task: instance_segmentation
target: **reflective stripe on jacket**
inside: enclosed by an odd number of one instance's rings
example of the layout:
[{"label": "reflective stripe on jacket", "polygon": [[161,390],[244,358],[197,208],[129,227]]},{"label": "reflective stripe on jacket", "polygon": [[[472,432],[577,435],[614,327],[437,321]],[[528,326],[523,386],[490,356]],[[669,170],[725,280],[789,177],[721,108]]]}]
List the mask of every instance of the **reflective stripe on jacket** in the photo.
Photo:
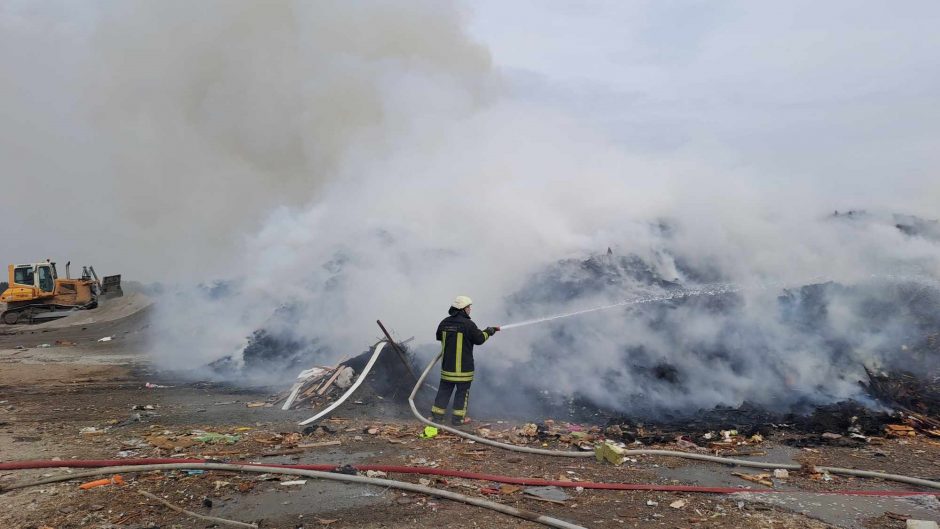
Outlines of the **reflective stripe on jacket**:
[{"label": "reflective stripe on jacket", "polygon": [[490,337],[487,333],[480,330],[477,326],[464,311],[459,311],[440,322],[435,338],[442,343],[442,350],[441,379],[456,382],[469,382],[473,380],[474,368],[473,347],[484,343]]}]

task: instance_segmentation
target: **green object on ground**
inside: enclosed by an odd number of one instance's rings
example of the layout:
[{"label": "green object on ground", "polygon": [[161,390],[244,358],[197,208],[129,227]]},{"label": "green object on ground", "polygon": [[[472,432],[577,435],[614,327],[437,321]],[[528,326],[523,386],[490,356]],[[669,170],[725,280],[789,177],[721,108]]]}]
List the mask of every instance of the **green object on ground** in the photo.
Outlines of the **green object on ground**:
[{"label": "green object on ground", "polygon": [[597,461],[601,462],[605,460],[614,465],[622,465],[625,459],[625,449],[609,443],[605,442],[595,446],[595,454]]},{"label": "green object on ground", "polygon": [[437,427],[430,426],[426,426],[420,436],[423,438],[433,438],[437,436],[439,432]]},{"label": "green object on ground", "polygon": [[232,434],[223,434],[208,432],[195,438],[198,441],[209,444],[235,444],[240,438],[240,436]]}]

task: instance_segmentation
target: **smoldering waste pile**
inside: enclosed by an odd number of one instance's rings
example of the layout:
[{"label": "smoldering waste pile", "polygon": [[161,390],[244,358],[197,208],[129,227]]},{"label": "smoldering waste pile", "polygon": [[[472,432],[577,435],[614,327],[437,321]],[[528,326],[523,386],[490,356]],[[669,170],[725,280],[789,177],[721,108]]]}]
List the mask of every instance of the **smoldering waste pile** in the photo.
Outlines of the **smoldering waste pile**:
[{"label": "smoldering waste pile", "polygon": [[[940,377],[940,291],[930,282],[895,277],[848,284],[832,281],[768,288],[762,306],[754,306],[741,291],[726,291],[717,295],[679,296],[666,301],[633,305],[593,316],[566,318],[532,328],[530,360],[495,369],[492,362],[479,362],[474,389],[474,414],[527,419],[542,417],[602,424],[618,418],[627,437],[637,435],[636,423],[698,427],[688,419],[704,420],[699,429],[732,428],[747,430],[781,424],[819,435],[832,429],[869,435],[900,418],[886,414],[892,410],[929,417],[940,415]],[[718,265],[672,252],[667,244],[646,258],[607,251],[584,259],[566,259],[543,269],[506,298],[508,322],[544,316],[546,307],[584,307],[651,294],[681,293],[729,281]],[[254,375],[262,374],[282,385],[326,358],[343,357],[314,340],[297,338],[291,329],[303,324],[290,316],[301,311],[283,307],[276,324],[253,333],[238,369]],[[413,379],[391,351],[384,352],[370,382],[402,404]],[[585,375],[572,389],[558,389],[558,373],[580,371]],[[898,222],[897,229],[919,238],[926,227]],[[485,345],[487,355],[499,356],[507,339],[501,338]],[[662,223],[654,228],[668,242],[671,228]],[[606,348],[602,361],[590,357],[600,344]],[[215,363],[217,369],[233,369],[234,361]],[[689,331],[705,323],[709,333]],[[808,373],[799,369],[806,362],[813,366]]]},{"label": "smoldering waste pile", "polygon": [[[720,422],[753,426],[761,423],[786,424],[812,432],[848,427],[838,422],[860,416],[867,432],[896,419],[878,413],[888,408],[928,416],[940,414],[936,399],[940,392],[940,290],[932,278],[885,276],[852,283],[829,281],[763,289],[763,305],[757,306],[744,292],[731,290],[717,295],[681,295],[730,281],[715,264],[687,258],[664,247],[645,259],[635,255],[618,255],[610,250],[586,259],[564,260],[544,269],[510,297],[511,322],[543,316],[544,307],[587,307],[670,292],[678,294],[675,299],[614,309],[603,315],[578,316],[531,327],[531,360],[500,373],[487,372],[487,363],[480,368],[480,387],[495,378],[519,383],[477,390],[477,409],[482,405],[480,394],[499,394],[501,402],[485,402],[490,408],[510,414],[513,403],[541,403],[527,408],[528,415],[600,421],[614,417],[628,417],[648,423],[679,424],[712,411],[741,410],[738,419]],[[839,418],[827,428],[798,419],[836,405]],[[580,375],[573,391],[558,391],[554,370]],[[913,237],[925,237],[923,225],[912,231],[910,219],[895,228]],[[655,228],[668,237],[669,227],[661,224]],[[605,347],[602,360],[591,353]]]}]

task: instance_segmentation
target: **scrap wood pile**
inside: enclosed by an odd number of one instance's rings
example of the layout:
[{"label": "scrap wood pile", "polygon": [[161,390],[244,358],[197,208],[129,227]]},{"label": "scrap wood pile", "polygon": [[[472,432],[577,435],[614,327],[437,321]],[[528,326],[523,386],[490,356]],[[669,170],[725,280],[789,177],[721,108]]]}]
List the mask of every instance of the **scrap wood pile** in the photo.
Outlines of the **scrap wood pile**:
[{"label": "scrap wood pile", "polygon": [[276,402],[283,401],[282,410],[296,409],[306,404],[306,407],[316,407],[321,404],[321,400],[330,400],[331,393],[344,390],[350,387],[355,377],[355,371],[342,363],[333,368],[318,366],[302,371],[298,376],[290,391],[282,395]]},{"label": "scrap wood pile", "polygon": [[[411,390],[415,379],[409,368],[407,350],[402,342],[394,345],[401,355],[394,354],[388,347],[381,349],[373,348],[343,361],[334,367],[315,366],[300,372],[290,390],[276,397],[274,401],[284,410],[303,408],[321,408],[336,401],[355,384],[364,384],[368,389],[365,393],[370,397],[394,399],[399,398],[403,401]],[[363,389],[356,389],[356,395],[363,394]]]},{"label": "scrap wood pile", "polygon": [[895,434],[906,435],[899,432],[909,432],[912,436],[915,429],[933,437],[940,437],[940,376],[925,380],[907,372],[900,371],[876,373],[866,367],[869,384],[860,383],[871,396],[897,409],[900,413],[903,428],[893,428]]}]

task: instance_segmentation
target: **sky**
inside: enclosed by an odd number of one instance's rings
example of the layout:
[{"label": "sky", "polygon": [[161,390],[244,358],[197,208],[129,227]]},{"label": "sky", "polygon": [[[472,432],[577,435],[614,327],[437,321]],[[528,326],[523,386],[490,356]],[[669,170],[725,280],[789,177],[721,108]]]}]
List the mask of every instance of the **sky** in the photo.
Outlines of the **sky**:
[{"label": "sky", "polygon": [[[565,114],[609,141],[610,148],[656,165],[666,161],[683,182],[708,179],[715,192],[746,202],[773,192],[781,202],[797,202],[808,195],[825,197],[818,209],[871,208],[932,215],[938,202],[940,55],[940,7],[934,2],[712,2],[678,1],[591,2],[481,0],[456,4],[457,16],[446,22],[481,49],[492,66],[485,82],[499,85],[500,97]],[[227,34],[212,18],[213,3],[171,22],[172,30],[134,18],[144,4],[7,1],[0,8],[0,154],[7,168],[0,200],[7,235],[3,261],[32,261],[47,257],[97,265],[99,270],[148,281],[223,276],[249,233],[258,231],[272,211],[284,204],[301,206],[317,195],[297,174],[308,171],[304,140],[271,134],[267,145],[237,126],[245,118],[265,129],[293,120],[289,105],[259,104],[247,115],[223,106],[271,90],[285,101],[299,96],[290,86],[302,77],[296,62],[253,60],[246,69],[275,80],[269,83],[235,72],[200,86],[199,53],[188,54],[183,45],[200,46]],[[258,27],[239,45],[205,51],[229,61],[274,33],[289,2],[270,10],[249,2],[237,4]],[[251,79],[253,93],[198,92],[212,86],[236,86]],[[414,29],[434,37],[434,12]],[[293,14],[314,19],[324,2]]]},{"label": "sky", "polygon": [[647,156],[704,158],[723,167],[761,172],[761,183],[787,190],[806,186],[835,198],[832,208],[877,207],[873,199],[886,184],[907,189],[904,203],[890,205],[930,214],[938,198],[938,90],[940,86],[940,36],[934,29],[940,21],[940,7],[934,2],[736,2],[656,1],[642,2],[482,1],[469,3],[473,16],[470,32],[489,46],[496,65],[505,71],[519,92],[570,108],[605,130],[624,149]]}]

